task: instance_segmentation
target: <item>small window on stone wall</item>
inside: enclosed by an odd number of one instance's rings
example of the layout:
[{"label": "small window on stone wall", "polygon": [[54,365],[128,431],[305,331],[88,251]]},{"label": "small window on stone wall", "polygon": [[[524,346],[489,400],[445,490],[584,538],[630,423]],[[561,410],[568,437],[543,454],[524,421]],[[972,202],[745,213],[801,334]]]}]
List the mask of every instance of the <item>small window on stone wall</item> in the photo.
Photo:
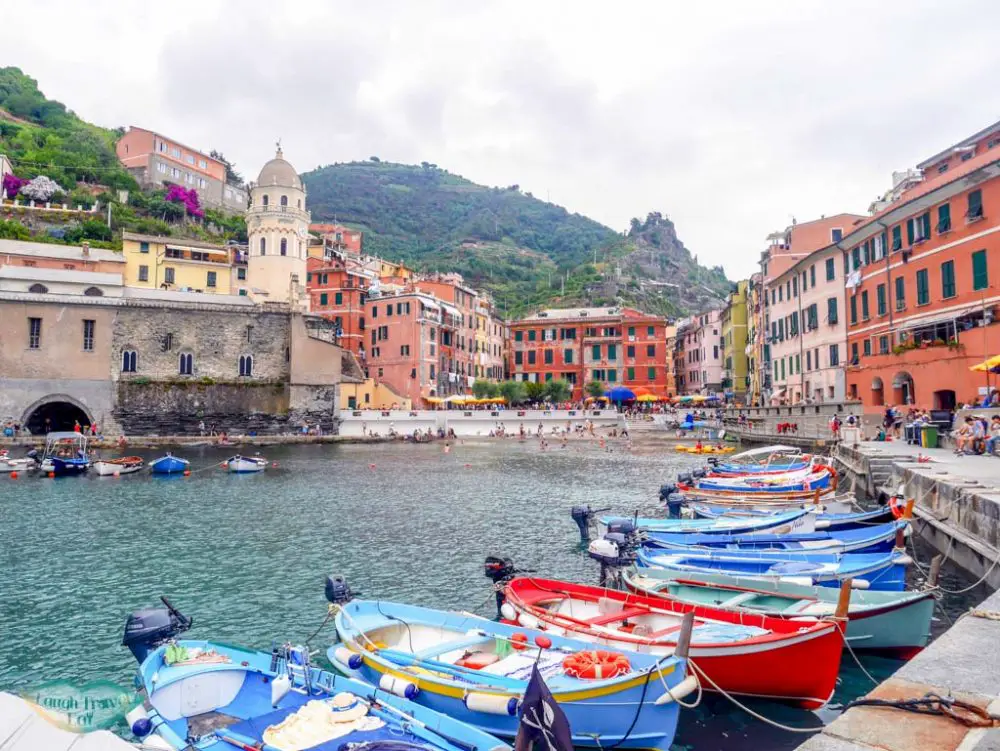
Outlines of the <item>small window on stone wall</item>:
[{"label": "small window on stone wall", "polygon": [[242,377],[251,377],[253,374],[253,355],[244,355],[239,357],[239,375]]},{"label": "small window on stone wall", "polygon": [[133,350],[124,350],[122,353],[122,372],[129,373],[134,373],[137,369],[137,353]]},{"label": "small window on stone wall", "polygon": [[182,353],[179,357],[179,375],[193,375],[193,355],[189,353]]}]

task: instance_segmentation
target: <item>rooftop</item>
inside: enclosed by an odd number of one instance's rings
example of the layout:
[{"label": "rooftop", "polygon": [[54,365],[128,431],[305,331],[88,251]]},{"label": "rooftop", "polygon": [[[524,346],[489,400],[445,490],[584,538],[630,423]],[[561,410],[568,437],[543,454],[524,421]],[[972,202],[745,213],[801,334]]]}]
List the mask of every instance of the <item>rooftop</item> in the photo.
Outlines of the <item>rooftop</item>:
[{"label": "rooftop", "polygon": [[924,160],[916,165],[918,169],[923,170],[950,156],[954,153],[973,145],[984,138],[995,133],[1000,133],[1000,122],[999,120],[978,132],[962,140],[942,151]]},{"label": "rooftop", "polygon": [[134,126],[129,126],[127,132],[136,131],[140,131],[148,133],[175,144],[191,152],[198,154],[206,159],[221,165],[223,164],[221,161],[198,149],[190,147],[171,137],[164,135],[160,132]]},{"label": "rooftop", "polygon": [[[221,251],[228,251],[230,246],[214,244],[192,239],[181,238],[177,238],[166,236],[155,236],[129,232],[123,232],[123,240],[139,242],[147,242],[166,245],[183,248],[192,248]],[[246,246],[240,246],[241,249],[246,249]]]},{"label": "rooftop", "polygon": [[0,278],[13,279],[18,279],[27,281],[72,283],[94,285],[122,286],[123,278],[121,274],[61,269],[53,269],[7,265],[0,265]]},{"label": "rooftop", "polygon": [[226,305],[248,307],[254,307],[254,303],[248,296],[234,295],[227,295],[146,288],[132,287],[126,287],[124,297],[132,299],[139,299],[151,301],[176,302]]},{"label": "rooftop", "polygon": [[126,263],[121,253],[116,251],[98,248],[89,248],[89,255],[84,256],[82,246],[73,246],[5,239],[0,239],[0,255],[11,255],[68,260],[99,262]]}]

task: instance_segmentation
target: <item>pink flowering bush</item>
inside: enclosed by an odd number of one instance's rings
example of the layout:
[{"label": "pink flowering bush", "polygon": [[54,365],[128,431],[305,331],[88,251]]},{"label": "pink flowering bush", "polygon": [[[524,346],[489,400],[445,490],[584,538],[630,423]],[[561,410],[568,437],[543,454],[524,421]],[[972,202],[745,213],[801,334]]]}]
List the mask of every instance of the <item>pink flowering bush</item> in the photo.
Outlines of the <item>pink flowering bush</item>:
[{"label": "pink flowering bush", "polygon": [[188,190],[179,185],[171,184],[165,197],[166,201],[183,204],[188,215],[200,218],[204,218],[204,212],[201,207],[197,192],[195,189]]},{"label": "pink flowering bush", "polygon": [[12,173],[9,173],[3,176],[2,191],[6,194],[7,198],[12,199],[17,196],[22,186],[27,184],[28,180],[23,180]]}]

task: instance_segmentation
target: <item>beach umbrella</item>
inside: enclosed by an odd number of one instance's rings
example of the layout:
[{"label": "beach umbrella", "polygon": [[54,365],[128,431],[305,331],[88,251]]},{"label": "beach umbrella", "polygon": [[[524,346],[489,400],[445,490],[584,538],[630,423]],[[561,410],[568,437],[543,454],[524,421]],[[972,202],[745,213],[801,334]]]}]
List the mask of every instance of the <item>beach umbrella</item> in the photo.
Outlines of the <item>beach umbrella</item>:
[{"label": "beach umbrella", "polygon": [[974,366],[970,367],[970,371],[984,372],[988,371],[995,372],[1000,368],[1000,355],[996,355]]},{"label": "beach umbrella", "polygon": [[635,400],[636,396],[632,390],[623,386],[619,386],[610,389],[605,392],[605,396],[611,401],[620,403],[621,402]]},{"label": "beach umbrella", "polygon": [[647,393],[648,394],[641,394],[636,397],[636,401],[641,402],[655,402],[660,401],[660,398],[655,395]]},{"label": "beach umbrella", "polygon": [[441,404],[444,400],[438,397],[429,396],[431,397],[425,397],[423,401],[434,404]]}]

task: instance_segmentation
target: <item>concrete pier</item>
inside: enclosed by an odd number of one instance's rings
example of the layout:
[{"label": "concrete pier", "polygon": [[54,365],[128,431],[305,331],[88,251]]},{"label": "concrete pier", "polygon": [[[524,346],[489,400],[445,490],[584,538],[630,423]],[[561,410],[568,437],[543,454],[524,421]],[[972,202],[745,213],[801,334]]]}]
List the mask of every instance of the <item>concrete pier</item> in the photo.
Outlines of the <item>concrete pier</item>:
[{"label": "concrete pier", "polygon": [[[926,449],[896,441],[885,443],[866,442],[838,446],[835,456],[850,483],[859,493],[896,492],[901,484],[904,497],[916,499],[914,530],[947,557],[993,588],[1000,588],[1000,549],[1000,458],[991,456],[957,456],[949,449]],[[930,692],[964,701],[1000,717],[1000,591],[961,618],[948,631],[864,698],[888,700],[920,699]],[[802,751],[1000,751],[1000,728],[973,728],[946,716],[917,714],[894,708],[861,706],[849,709],[820,733],[798,747]]]}]

